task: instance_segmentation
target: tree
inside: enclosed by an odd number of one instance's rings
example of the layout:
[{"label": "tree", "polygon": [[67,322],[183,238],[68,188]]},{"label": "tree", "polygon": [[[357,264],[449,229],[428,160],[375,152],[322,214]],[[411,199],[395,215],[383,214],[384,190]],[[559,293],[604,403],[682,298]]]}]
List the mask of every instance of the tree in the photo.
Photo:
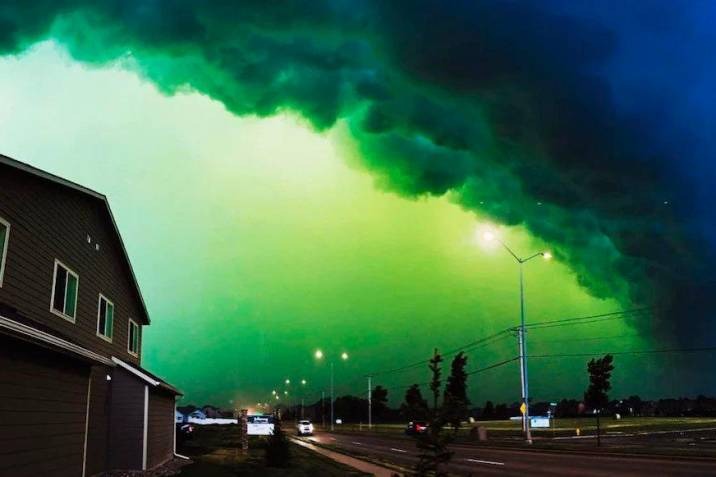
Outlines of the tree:
[{"label": "tree", "polygon": [[603,358],[597,359],[593,358],[588,362],[587,367],[589,374],[590,383],[584,395],[585,403],[596,412],[597,420],[597,446],[600,446],[600,415],[603,409],[607,406],[609,401],[607,392],[611,389],[610,381],[612,372],[614,368],[613,363],[613,356],[607,353]]},{"label": "tree", "polygon": [[177,410],[181,413],[185,415],[188,415],[198,409],[195,405],[189,405],[181,406],[177,407]]},{"label": "tree", "polygon": [[343,422],[359,422],[366,419],[367,399],[351,395],[344,395],[336,398],[334,402],[334,410],[335,418],[339,418],[343,420]]},{"label": "tree", "polygon": [[274,429],[267,442],[265,456],[266,464],[271,467],[279,467],[283,468],[288,466],[291,458],[290,451],[290,445],[287,437],[282,428],[281,421],[277,414],[274,417]]},{"label": "tree", "polygon": [[388,401],[388,390],[379,385],[378,384],[371,392],[372,409],[375,416],[383,418],[388,407],[387,405]]},{"label": "tree", "polygon": [[629,409],[629,411],[632,416],[636,415],[637,416],[641,416],[642,412],[643,404],[644,406],[642,399],[637,395],[629,396],[625,402]]},{"label": "tree", "polygon": [[467,396],[467,373],[464,371],[467,363],[467,357],[463,352],[459,352],[454,358],[451,365],[451,373],[447,380],[443,400],[443,404],[446,420],[452,425],[455,433],[460,426],[462,420],[467,418],[469,410],[467,409],[470,402]]},{"label": "tree", "polygon": [[405,397],[405,401],[401,406],[401,413],[408,421],[425,420],[428,416],[428,403],[423,397],[418,384],[413,384],[406,392]]},{"label": "tree", "polygon": [[579,402],[574,399],[568,399],[564,398],[558,402],[555,411],[555,417],[560,418],[571,417],[575,417],[579,415]]},{"label": "tree", "polygon": [[441,432],[445,422],[443,410],[438,407],[441,383],[440,378],[442,357],[435,348],[433,358],[428,362],[432,377],[430,387],[433,397],[433,406],[429,413],[428,427],[424,433],[418,435],[417,447],[420,451],[419,461],[416,467],[417,475],[422,476],[432,475],[437,476],[447,476],[445,472],[440,470],[442,466],[449,461],[453,454],[447,447],[450,438]]},{"label": "tree", "polygon": [[488,400],[485,404],[482,414],[482,419],[486,420],[493,419],[495,416],[495,409],[494,405],[492,401]]}]

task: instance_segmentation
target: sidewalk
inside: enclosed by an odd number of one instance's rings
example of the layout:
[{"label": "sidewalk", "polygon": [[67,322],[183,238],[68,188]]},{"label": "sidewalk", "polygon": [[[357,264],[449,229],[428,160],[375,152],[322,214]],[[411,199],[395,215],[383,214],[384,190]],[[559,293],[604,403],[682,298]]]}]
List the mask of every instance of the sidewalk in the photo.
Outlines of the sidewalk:
[{"label": "sidewalk", "polygon": [[362,460],[337,452],[332,451],[309,443],[302,440],[291,437],[290,439],[293,443],[304,447],[340,463],[354,468],[361,471],[380,477],[389,477],[400,476],[401,474],[390,469]]}]

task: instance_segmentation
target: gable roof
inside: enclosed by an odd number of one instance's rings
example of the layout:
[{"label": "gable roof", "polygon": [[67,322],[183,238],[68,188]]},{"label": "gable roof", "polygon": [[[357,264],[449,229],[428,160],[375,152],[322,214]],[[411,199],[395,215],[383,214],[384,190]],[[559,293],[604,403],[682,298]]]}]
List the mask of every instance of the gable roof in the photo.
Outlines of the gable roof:
[{"label": "gable roof", "polygon": [[0,153],[0,164],[6,165],[34,176],[74,190],[89,196],[103,203],[105,207],[127,265],[130,272],[131,279],[140,302],[141,307],[147,325],[151,324],[145,302],[125,246],[107,198],[105,195],[68,180],[11,158]]}]

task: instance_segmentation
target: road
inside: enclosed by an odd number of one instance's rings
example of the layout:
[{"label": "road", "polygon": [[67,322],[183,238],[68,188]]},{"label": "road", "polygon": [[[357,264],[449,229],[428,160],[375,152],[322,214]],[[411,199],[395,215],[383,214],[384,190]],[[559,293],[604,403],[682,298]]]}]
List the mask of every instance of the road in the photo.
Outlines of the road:
[{"label": "road", "polygon": [[[448,469],[452,473],[463,475],[536,476],[570,476],[601,477],[624,476],[716,476],[716,460],[695,460],[623,456],[612,454],[597,454],[566,452],[561,453],[533,450],[476,447],[468,444],[455,444],[450,447],[455,453]],[[335,446],[356,455],[362,455],[409,468],[415,465],[418,453],[413,439],[400,436],[389,436],[360,433],[350,434],[335,434],[319,432],[307,440],[320,444]]]}]

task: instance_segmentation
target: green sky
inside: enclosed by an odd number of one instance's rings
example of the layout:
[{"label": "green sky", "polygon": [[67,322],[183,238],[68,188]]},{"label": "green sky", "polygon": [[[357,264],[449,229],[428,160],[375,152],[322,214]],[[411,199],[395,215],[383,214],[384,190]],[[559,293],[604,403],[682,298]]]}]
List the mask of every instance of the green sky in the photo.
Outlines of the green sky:
[{"label": "green sky", "polygon": [[[475,232],[484,220],[452,203],[450,197],[407,199],[386,191],[358,164],[355,147],[343,122],[320,134],[298,118],[284,115],[261,119],[231,115],[220,103],[194,92],[165,96],[133,73],[113,66],[93,69],[75,62],[57,45],[45,41],[19,56],[0,58],[0,152],[108,194],[152,317],[152,326],[145,330],[143,365],[185,390],[189,401],[227,405],[231,399],[243,404],[266,398],[285,378],[309,380],[307,395],[326,388],[327,367],[313,362],[312,351],[319,346],[328,354],[349,351],[351,359],[337,368],[338,392],[364,392],[363,374],[428,357],[434,345],[447,350],[518,323],[517,268],[505,251],[485,249],[477,242]],[[532,261],[526,271],[528,317],[534,321],[614,311],[623,307],[615,301],[592,298],[578,283],[565,263]],[[530,332],[531,352],[575,352],[649,348],[628,324],[619,321]],[[534,361],[531,370],[533,396],[539,400],[581,395],[586,383],[585,358]],[[473,400],[518,400],[518,367],[511,365],[478,376],[470,383]],[[668,394],[680,391],[634,379],[650,361],[643,357],[617,357],[615,393]],[[470,354],[470,370],[516,355],[516,340],[509,338]],[[550,246],[535,241],[521,228],[499,229],[515,250],[525,254]],[[425,381],[425,372],[415,371],[378,382],[390,387]]]}]

